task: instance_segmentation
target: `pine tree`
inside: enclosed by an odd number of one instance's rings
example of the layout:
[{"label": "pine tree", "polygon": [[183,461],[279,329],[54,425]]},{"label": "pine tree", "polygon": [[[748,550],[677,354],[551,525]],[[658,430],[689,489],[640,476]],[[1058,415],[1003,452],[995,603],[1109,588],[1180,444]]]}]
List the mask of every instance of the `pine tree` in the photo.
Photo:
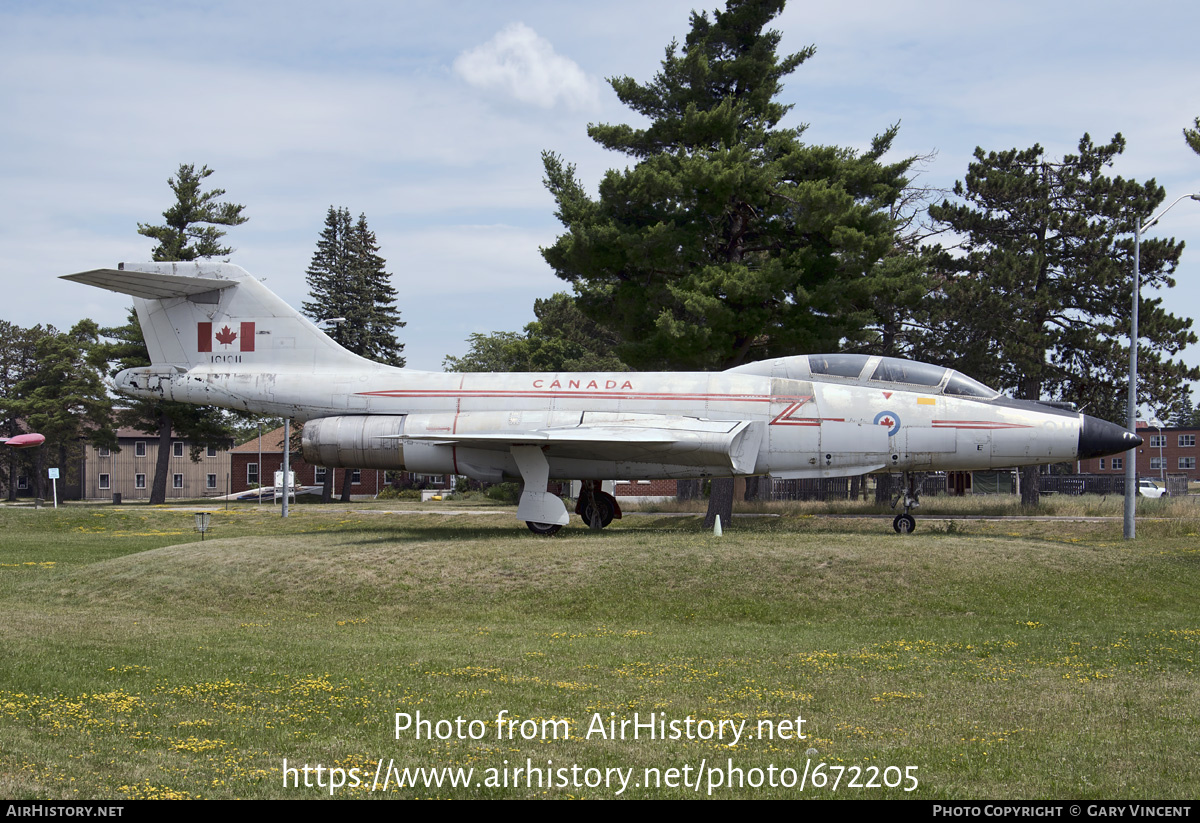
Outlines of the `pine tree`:
[{"label": "pine tree", "polygon": [[[40,325],[27,329],[6,321],[0,321],[0,432],[9,437],[28,432],[28,425],[23,422],[24,411],[16,388],[37,369],[37,345],[43,337],[58,333],[51,327],[47,328]],[[36,476],[34,469],[34,456],[25,450],[5,449],[5,464],[4,485],[8,500],[16,500],[16,480],[19,475]],[[38,456],[45,454],[43,448],[38,450]]]},{"label": "pine tree", "polygon": [[37,336],[32,361],[24,376],[15,387],[15,410],[32,430],[44,435],[47,441],[37,449],[35,474],[39,496],[45,497],[47,459],[62,469],[64,480],[71,483],[83,440],[98,446],[116,447],[116,436],[111,424],[112,406],[102,379],[104,360],[98,341],[100,332],[93,321],[84,319],[64,334],[51,329]]},{"label": "pine tree", "polygon": [[401,353],[405,346],[396,339],[396,331],[407,324],[400,320],[400,312],[396,305],[398,293],[391,283],[391,277],[386,270],[386,261],[378,254],[380,247],[373,232],[368,227],[365,214],[361,214],[350,233],[348,245],[355,281],[362,284],[363,294],[361,299],[371,310],[364,329],[361,354],[369,359],[398,367],[404,367],[406,362]]},{"label": "pine tree", "polygon": [[565,293],[558,293],[549,298],[536,300],[534,305],[535,321],[525,325],[524,333],[502,332],[469,335],[470,351],[462,357],[447,356],[443,363],[444,370],[455,372],[542,372],[627,371],[628,367],[612,353],[618,342],[613,334],[586,317],[580,312],[571,296]]},{"label": "pine tree", "polygon": [[[306,274],[311,297],[301,305],[302,312],[315,321],[334,320],[325,331],[335,342],[354,353],[372,360],[400,367],[404,366],[403,345],[395,339],[395,330],[405,325],[395,304],[397,293],[390,283],[385,261],[379,254],[379,245],[363,214],[353,224],[348,209],[330,206],[320,238]],[[334,472],[327,470],[322,497],[324,503],[331,499]],[[343,484],[341,500],[349,500],[350,487],[348,481]]]},{"label": "pine tree", "polygon": [[[569,165],[553,153],[544,153],[546,184],[557,201],[557,215],[568,231],[542,254],[560,277],[574,284],[581,310],[621,338],[616,354],[633,368],[724,369],[758,357],[840,349],[844,342],[866,339],[873,317],[870,300],[881,260],[892,250],[894,222],[887,211],[903,187],[910,159],[889,166],[880,163],[896,132],[894,127],[877,137],[864,155],[839,147],[810,146],[800,142],[804,127],[780,127],[790,107],[778,101],[783,79],[814,53],[813,47],[782,58],[776,53],[781,34],[765,27],[783,10],[783,0],[729,0],[724,12],[694,13],[682,53],[672,42],[653,82],[643,85],[626,76],[609,81],[623,103],[650,120],[649,126],[593,125],[588,133],[597,143],[636,160],[634,167],[607,172],[595,200],[588,196]],[[709,514],[727,522],[732,500],[732,482],[717,481]]]},{"label": "pine tree", "polygon": [[[226,193],[222,188],[203,192],[200,184],[214,172],[203,165],[198,172],[192,164],[181,164],[175,177],[167,181],[177,199],[163,214],[165,225],[155,226],[138,223],[138,233],[159,241],[151,253],[155,262],[189,261],[203,258],[228,256],[234,249],[219,244],[226,231],[218,227],[239,225],[249,220],[242,213],[245,206],[218,201]],[[179,403],[138,400],[120,413],[121,423],[158,436],[158,455],[150,498],[152,505],[165,502],[173,433],[192,442],[192,459],[198,459],[198,446],[225,446],[231,437],[221,409]],[[106,347],[108,359],[117,362],[119,369],[148,365],[150,361],[136,313],[132,309],[126,326],[104,329],[103,335],[115,340]]]},{"label": "pine tree", "polygon": [[1193,151],[1200,155],[1200,117],[1195,119],[1195,129],[1184,128],[1183,132],[1184,136],[1186,142]]},{"label": "pine tree", "polygon": [[163,215],[166,224],[159,226],[138,224],[138,234],[158,240],[158,244],[152,252],[152,259],[157,262],[185,261],[230,255],[233,249],[219,243],[225,232],[217,226],[237,226],[249,220],[241,214],[245,206],[217,201],[226,192],[222,188],[205,192],[201,190],[202,181],[214,173],[205,165],[198,172],[192,164],[181,164],[175,177],[169,178],[168,183],[176,196],[176,201]]},{"label": "pine tree", "polygon": [[[961,251],[933,250],[932,261],[943,279],[941,291],[930,300],[933,321],[927,347],[934,357],[1018,398],[1074,401],[1092,415],[1120,422],[1128,362],[1128,334],[1134,246],[1132,233],[1137,222],[1148,219],[1165,195],[1153,180],[1145,184],[1104,175],[1126,143],[1118,133],[1108,145],[1096,145],[1084,134],[1077,154],[1051,161],[1040,146],[993,153],[977,149],[964,181],[955,185],[956,202],[930,207],[931,216],[965,239]],[[1139,335],[1150,342],[1139,354],[1139,395],[1158,408],[1168,404],[1182,381],[1200,379],[1200,372],[1168,358],[1196,340],[1189,320],[1164,312],[1161,298],[1148,298],[1142,291]],[[1154,238],[1141,243],[1142,287],[1170,288],[1183,244]],[[1037,481],[1031,472],[1022,483],[1023,503],[1037,503]]]}]

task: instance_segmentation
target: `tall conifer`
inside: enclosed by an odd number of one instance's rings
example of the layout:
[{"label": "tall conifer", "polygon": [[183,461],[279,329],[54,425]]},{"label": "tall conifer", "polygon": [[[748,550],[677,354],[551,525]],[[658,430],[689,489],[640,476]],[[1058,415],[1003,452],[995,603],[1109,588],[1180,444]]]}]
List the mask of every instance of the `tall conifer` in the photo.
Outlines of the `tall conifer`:
[{"label": "tall conifer", "polygon": [[[875,138],[867,152],[802,143],[803,126],[780,126],[790,107],[778,101],[783,79],[814,53],[813,47],[782,57],[777,52],[781,34],[766,27],[783,10],[784,0],[729,0],[724,11],[695,13],[682,51],[673,41],[654,80],[645,85],[625,76],[609,81],[622,102],[650,121],[648,126],[592,125],[588,134],[601,145],[636,160],[635,166],[607,171],[594,200],[560,156],[544,153],[546,184],[557,201],[557,215],[568,231],[542,253],[559,276],[574,285],[582,311],[620,336],[617,355],[634,368],[722,370],[759,357],[831,350],[869,335],[872,293],[880,262],[893,247],[893,224],[888,209],[904,186],[910,159],[886,166],[880,162],[896,132],[894,126]],[[717,481],[709,514],[728,522],[733,484]]]}]

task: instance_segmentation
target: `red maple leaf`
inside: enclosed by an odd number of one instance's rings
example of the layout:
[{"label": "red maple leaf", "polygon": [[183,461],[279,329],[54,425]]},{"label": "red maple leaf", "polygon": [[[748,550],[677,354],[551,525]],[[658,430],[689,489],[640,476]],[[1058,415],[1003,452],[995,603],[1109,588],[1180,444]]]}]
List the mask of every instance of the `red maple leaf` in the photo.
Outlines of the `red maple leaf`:
[{"label": "red maple leaf", "polygon": [[229,329],[228,325],[225,325],[215,336],[216,340],[222,344],[228,346],[237,338],[237,334]]}]

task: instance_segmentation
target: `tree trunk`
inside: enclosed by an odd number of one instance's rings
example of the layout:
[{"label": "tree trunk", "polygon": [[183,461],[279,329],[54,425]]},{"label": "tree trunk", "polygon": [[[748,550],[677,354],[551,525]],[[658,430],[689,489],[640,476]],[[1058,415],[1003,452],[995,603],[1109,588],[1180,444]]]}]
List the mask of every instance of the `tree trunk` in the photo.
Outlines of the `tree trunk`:
[{"label": "tree trunk", "polygon": [[332,499],[334,481],[335,469],[326,467],[322,486],[321,503],[326,504],[331,503]]},{"label": "tree trunk", "polygon": [[1020,483],[1021,487],[1021,506],[1038,507],[1040,500],[1040,495],[1037,466],[1027,466],[1020,469],[1021,473]]},{"label": "tree trunk", "polygon": [[16,500],[16,493],[17,479],[18,475],[16,450],[8,449],[9,453],[9,467],[7,493],[7,499],[11,502]]},{"label": "tree trunk", "polygon": [[694,500],[700,498],[702,481],[694,478],[677,479],[677,501]]},{"label": "tree trunk", "polygon": [[46,460],[45,453],[47,448],[44,444],[38,448],[33,481],[34,496],[44,500],[46,497],[47,476],[46,467]]},{"label": "tree trunk", "polygon": [[707,528],[712,528],[718,515],[721,519],[723,529],[728,528],[731,523],[734,493],[734,478],[714,478],[711,482],[709,502],[703,525]]},{"label": "tree trunk", "polygon": [[766,476],[755,476],[746,478],[746,488],[744,498],[747,501],[769,501],[772,496],[772,482],[770,478]]},{"label": "tree trunk", "polygon": [[877,475],[875,499],[876,504],[891,504],[893,492],[893,475],[885,473]]},{"label": "tree trunk", "polygon": [[158,450],[153,484],[149,503],[153,505],[165,503],[167,483],[167,475],[170,467],[171,447],[172,421],[170,417],[164,413],[159,414]]},{"label": "tree trunk", "polygon": [[350,502],[351,486],[351,482],[353,470],[351,469],[343,469],[343,481],[340,498],[340,502],[345,503]]}]

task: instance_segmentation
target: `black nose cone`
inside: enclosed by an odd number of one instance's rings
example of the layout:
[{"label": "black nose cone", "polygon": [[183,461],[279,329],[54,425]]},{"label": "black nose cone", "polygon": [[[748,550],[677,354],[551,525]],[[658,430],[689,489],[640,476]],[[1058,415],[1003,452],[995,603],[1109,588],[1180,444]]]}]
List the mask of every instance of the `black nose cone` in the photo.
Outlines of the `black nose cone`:
[{"label": "black nose cone", "polygon": [[1143,441],[1141,437],[1113,423],[1086,415],[1082,415],[1082,424],[1079,437],[1078,458],[1083,459],[1121,453],[1141,445]]}]

